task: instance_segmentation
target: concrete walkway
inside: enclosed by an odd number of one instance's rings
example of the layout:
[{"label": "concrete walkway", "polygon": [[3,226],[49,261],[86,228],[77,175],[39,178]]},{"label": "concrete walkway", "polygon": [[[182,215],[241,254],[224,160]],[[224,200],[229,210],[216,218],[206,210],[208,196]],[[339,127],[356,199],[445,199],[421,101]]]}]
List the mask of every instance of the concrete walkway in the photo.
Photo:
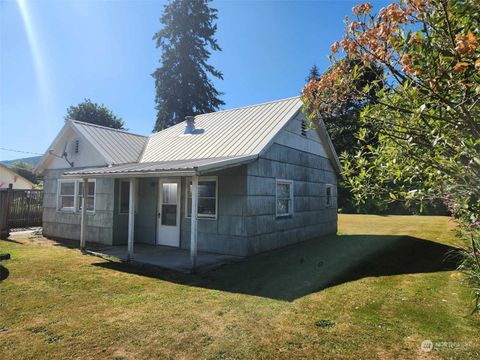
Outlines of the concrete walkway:
[{"label": "concrete walkway", "polygon": [[[135,244],[132,262],[151,265],[163,268],[177,271],[187,273],[191,272],[191,267],[190,254],[189,250],[166,246],[159,246],[140,244]],[[222,265],[240,261],[244,258],[238,256],[226,255],[203,252],[199,251],[197,257],[197,272],[206,272]],[[127,262],[128,256],[127,246],[111,246],[109,247],[101,247],[86,251],[91,254],[102,257],[108,257]]]}]

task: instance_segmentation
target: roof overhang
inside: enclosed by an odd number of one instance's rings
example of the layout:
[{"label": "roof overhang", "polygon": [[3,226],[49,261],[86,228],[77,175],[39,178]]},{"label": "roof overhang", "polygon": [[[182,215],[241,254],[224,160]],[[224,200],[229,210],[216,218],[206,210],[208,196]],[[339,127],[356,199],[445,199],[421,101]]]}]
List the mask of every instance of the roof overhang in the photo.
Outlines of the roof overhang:
[{"label": "roof overhang", "polygon": [[90,144],[96,153],[104,160],[106,164],[110,164],[110,160],[108,159],[80,132],[72,120],[67,120],[60,131],[57,135],[54,140],[49,147],[33,170],[37,174],[42,174],[49,160],[54,156],[59,157],[64,154],[55,154],[54,149],[60,146],[60,145],[69,131],[72,131],[83,140]]},{"label": "roof overhang", "polygon": [[167,177],[190,176],[201,175],[245,164],[255,160],[258,156],[252,155],[250,156],[245,156],[222,158],[181,160],[149,163],[133,163],[114,166],[88,168],[72,171],[66,171],[61,178],[120,178],[143,177]]}]

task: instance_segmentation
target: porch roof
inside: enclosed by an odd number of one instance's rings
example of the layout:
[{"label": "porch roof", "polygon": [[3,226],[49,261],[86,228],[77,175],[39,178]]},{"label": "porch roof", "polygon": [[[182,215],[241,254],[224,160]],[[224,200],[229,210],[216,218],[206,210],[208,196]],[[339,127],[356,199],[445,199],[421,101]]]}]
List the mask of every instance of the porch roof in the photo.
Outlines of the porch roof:
[{"label": "porch roof", "polygon": [[237,156],[216,158],[202,159],[178,160],[155,162],[122,164],[103,167],[95,167],[65,172],[62,177],[87,177],[91,178],[102,177],[143,177],[155,175],[176,176],[186,176],[201,175],[201,174],[241,165],[247,163],[256,159],[257,155],[250,155],[246,156]]}]

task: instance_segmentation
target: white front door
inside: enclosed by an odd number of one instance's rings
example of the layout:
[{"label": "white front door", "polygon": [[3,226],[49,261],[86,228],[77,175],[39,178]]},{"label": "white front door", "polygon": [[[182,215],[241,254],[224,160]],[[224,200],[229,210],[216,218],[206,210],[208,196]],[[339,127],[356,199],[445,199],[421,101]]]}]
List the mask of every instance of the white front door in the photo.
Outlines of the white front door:
[{"label": "white front door", "polygon": [[180,245],[180,193],[181,195],[180,186],[180,179],[161,179],[159,182],[159,196],[158,203],[157,226],[157,245],[165,245],[179,247]]}]

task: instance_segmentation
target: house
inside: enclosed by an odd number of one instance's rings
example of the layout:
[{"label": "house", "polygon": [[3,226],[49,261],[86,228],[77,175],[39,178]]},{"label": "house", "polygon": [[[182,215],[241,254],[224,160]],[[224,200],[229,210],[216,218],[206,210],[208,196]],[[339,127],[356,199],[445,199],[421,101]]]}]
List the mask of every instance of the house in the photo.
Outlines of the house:
[{"label": "house", "polygon": [[4,189],[8,188],[11,183],[13,189],[26,189],[30,190],[35,188],[35,184],[18,174],[7,166],[0,163],[0,189]]},{"label": "house", "polygon": [[302,101],[297,97],[261,104],[189,117],[183,122],[149,136],[140,135],[72,120],[67,121],[37,166],[36,171],[44,175],[44,202],[43,231],[46,236],[75,239],[84,247],[86,241],[114,245],[128,245],[129,256],[134,256],[134,244],[168,245],[191,250],[193,262],[198,250],[222,254],[245,256],[337,232],[337,179],[341,171],[340,163],[323,124],[319,129],[310,129],[302,110]]}]

